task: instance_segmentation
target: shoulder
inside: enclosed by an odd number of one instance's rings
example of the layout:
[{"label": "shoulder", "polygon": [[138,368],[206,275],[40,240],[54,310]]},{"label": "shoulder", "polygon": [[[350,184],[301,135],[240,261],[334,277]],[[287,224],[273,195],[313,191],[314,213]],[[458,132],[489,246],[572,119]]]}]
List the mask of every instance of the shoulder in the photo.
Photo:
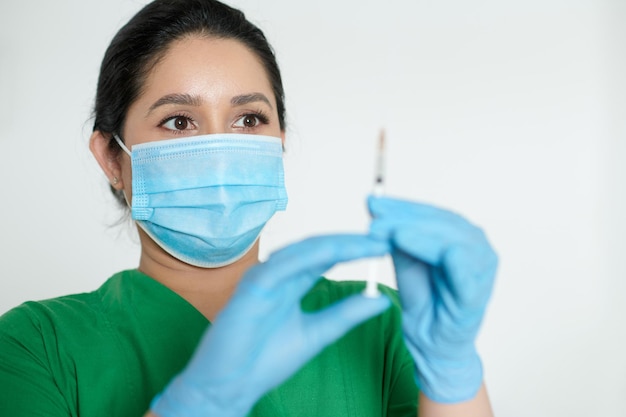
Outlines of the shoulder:
[{"label": "shoulder", "polygon": [[78,390],[76,379],[80,361],[93,361],[97,346],[103,346],[107,334],[104,316],[101,312],[101,296],[98,291],[75,294],[39,301],[29,301],[8,311],[0,317],[0,388],[0,415],[40,415],[57,416],[74,414],[71,410],[76,403]]},{"label": "shoulder", "polygon": [[23,385],[27,382],[17,378],[35,377],[43,381],[48,381],[59,367],[54,365],[60,363],[67,352],[80,344],[80,334],[86,334],[86,329],[90,329],[88,333],[93,333],[95,328],[94,321],[95,316],[91,301],[92,296],[88,294],[78,294],[48,300],[27,302],[9,311],[0,317],[0,385],[17,381]]},{"label": "shoulder", "polygon": [[[59,394],[56,386],[73,387],[78,362],[93,361],[95,353],[111,347],[110,336],[110,325],[102,303],[105,295],[119,273],[108,280],[96,291],[63,296],[45,300],[25,302],[0,316],[0,386],[22,386],[14,389],[15,393],[19,391],[24,398],[28,397],[28,392],[38,392],[46,398],[56,398]],[[69,393],[77,390],[68,389]]]},{"label": "shoulder", "polygon": [[71,295],[40,301],[30,301],[12,309],[0,317],[0,335],[12,329],[19,329],[22,334],[30,329],[41,329],[54,323],[59,322],[72,321],[72,322],[84,320],[93,314],[94,302],[94,293],[79,294]]},{"label": "shoulder", "polygon": [[103,294],[112,286],[122,273],[115,275],[108,280],[96,291],[69,295],[38,301],[28,301],[12,309],[0,316],[0,341],[1,345],[12,342],[22,345],[36,340],[57,339],[66,337],[70,334],[79,335],[85,332],[93,333],[102,323],[102,306]]}]

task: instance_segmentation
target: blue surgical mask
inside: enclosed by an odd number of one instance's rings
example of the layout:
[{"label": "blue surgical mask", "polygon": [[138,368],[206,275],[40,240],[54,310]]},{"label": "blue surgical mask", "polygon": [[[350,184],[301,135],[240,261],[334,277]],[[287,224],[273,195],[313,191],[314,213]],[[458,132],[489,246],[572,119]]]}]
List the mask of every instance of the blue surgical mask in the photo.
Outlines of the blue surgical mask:
[{"label": "blue surgical mask", "polygon": [[131,153],[116,135],[115,139],[124,151],[131,156],[132,172],[132,198],[131,211],[132,217],[147,234],[164,250],[178,259],[192,265],[209,268],[227,265],[239,259],[252,248],[266,223],[276,211],[285,209],[287,204],[282,155],[282,142],[280,138],[246,134],[216,134],[150,142],[134,145]]}]

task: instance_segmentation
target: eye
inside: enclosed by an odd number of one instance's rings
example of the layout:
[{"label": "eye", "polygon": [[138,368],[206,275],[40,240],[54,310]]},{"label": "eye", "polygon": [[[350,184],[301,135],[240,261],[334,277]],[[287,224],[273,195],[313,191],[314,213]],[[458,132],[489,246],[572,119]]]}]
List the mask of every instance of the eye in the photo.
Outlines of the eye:
[{"label": "eye", "polygon": [[267,117],[261,114],[257,114],[249,113],[251,114],[246,114],[237,119],[233,125],[233,127],[247,129],[251,129],[257,127],[261,124],[267,124],[268,122]]},{"label": "eye", "polygon": [[176,116],[170,117],[161,122],[159,125],[167,129],[175,131],[182,131],[190,129],[194,127],[193,120],[186,116],[180,115]]}]

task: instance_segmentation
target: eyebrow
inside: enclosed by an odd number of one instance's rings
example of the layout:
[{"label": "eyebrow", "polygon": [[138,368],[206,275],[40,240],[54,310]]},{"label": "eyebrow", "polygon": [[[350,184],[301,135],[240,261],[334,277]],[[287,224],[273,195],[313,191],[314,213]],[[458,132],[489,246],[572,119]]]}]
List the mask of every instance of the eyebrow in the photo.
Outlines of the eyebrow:
[{"label": "eyebrow", "polygon": [[269,99],[265,95],[261,93],[253,93],[249,94],[240,95],[236,96],[231,99],[231,104],[234,106],[240,106],[255,102],[259,102],[260,101],[266,103],[269,107],[273,109]]},{"label": "eyebrow", "polygon": [[[201,97],[188,94],[173,93],[163,96],[150,106],[147,115],[151,113],[157,108],[161,106],[170,104],[181,105],[187,105],[197,107],[203,104],[203,101]],[[235,96],[230,100],[232,106],[240,106],[255,102],[263,102],[273,109],[270,101],[263,93],[252,93]]]},{"label": "eyebrow", "polygon": [[169,104],[186,105],[194,106],[196,107],[201,105],[204,101],[198,96],[194,96],[187,94],[180,94],[177,93],[164,96],[160,98],[154,103],[150,107],[148,111],[148,115],[157,108],[161,106]]}]

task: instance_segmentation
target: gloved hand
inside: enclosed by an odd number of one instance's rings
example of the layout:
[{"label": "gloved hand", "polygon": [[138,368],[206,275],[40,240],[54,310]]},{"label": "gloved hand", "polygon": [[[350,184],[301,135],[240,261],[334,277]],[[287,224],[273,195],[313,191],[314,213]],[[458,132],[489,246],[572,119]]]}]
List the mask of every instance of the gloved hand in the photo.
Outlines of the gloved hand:
[{"label": "gloved hand", "polygon": [[389,252],[389,245],[385,242],[360,235],[333,235],[308,239],[291,245],[271,255],[267,261],[252,268],[244,276],[232,298],[207,331],[185,369],[171,381],[162,394],[153,401],[151,410],[161,417],[245,416],[263,394],[280,384],[316,355],[326,346],[340,337],[357,324],[387,309],[391,303],[386,297],[372,298],[356,295],[341,301],[319,312],[303,313],[300,306],[301,299],[318,280],[322,274],[338,262],[373,256],[379,256]]},{"label": "gloved hand", "polygon": [[493,287],[498,258],[481,230],[456,214],[430,206],[388,198],[369,197],[368,204],[372,215],[371,234],[392,243],[392,254],[403,313],[403,330],[406,344],[415,361],[418,384],[423,393],[434,401],[444,403],[455,403],[473,399],[482,384],[482,365],[475,348],[475,340]]}]

